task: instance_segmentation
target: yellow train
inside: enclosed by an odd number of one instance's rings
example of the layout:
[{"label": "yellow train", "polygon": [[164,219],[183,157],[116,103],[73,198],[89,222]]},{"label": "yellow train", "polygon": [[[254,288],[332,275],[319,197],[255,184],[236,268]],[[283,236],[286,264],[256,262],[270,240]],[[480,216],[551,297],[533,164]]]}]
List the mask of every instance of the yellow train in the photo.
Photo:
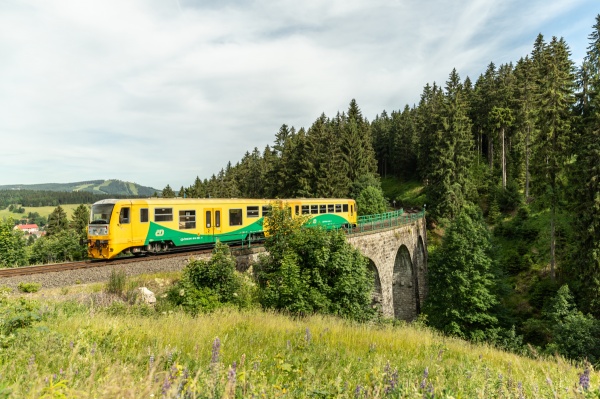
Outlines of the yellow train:
[{"label": "yellow train", "polygon": [[135,255],[164,252],[186,247],[210,247],[217,241],[232,243],[259,241],[265,237],[263,222],[272,205],[281,202],[291,208],[293,217],[303,215],[309,218],[307,224],[324,226],[326,228],[336,228],[356,225],[357,218],[355,201],[350,199],[211,199],[152,198],[148,199],[109,199],[98,201],[92,205],[88,230],[88,257],[95,259],[111,259],[122,253],[131,253]]}]

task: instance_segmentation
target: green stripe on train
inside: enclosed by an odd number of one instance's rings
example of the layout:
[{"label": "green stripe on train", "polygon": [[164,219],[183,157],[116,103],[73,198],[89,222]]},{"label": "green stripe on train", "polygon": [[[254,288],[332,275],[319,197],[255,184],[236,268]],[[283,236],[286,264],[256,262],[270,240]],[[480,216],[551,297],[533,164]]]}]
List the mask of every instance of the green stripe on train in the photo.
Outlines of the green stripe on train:
[{"label": "green stripe on train", "polygon": [[181,246],[207,244],[214,243],[216,237],[221,241],[237,241],[246,239],[249,234],[259,233],[263,231],[262,218],[253,223],[240,229],[227,233],[212,235],[214,234],[190,233],[168,228],[155,223],[151,221],[148,234],[145,241],[145,246],[152,242],[171,241],[176,246]]},{"label": "green stripe on train", "polygon": [[[190,233],[183,231],[168,228],[154,222],[150,222],[149,231],[145,241],[145,246],[152,242],[171,241],[176,246],[198,245],[214,243],[216,238],[223,242],[246,240],[249,234],[261,233],[263,230],[263,217],[255,222],[232,232],[212,235],[213,234]],[[348,223],[347,219],[338,215],[332,214],[323,214],[315,216],[308,220],[305,226],[310,227],[321,226],[328,229],[340,228]]]}]

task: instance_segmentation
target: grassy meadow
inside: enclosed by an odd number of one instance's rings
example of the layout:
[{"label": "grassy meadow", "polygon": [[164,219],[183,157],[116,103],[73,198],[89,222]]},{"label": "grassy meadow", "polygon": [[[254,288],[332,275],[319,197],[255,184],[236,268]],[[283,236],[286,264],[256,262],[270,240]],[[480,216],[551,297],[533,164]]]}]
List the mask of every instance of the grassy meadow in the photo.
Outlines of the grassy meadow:
[{"label": "grassy meadow", "polygon": [[591,388],[585,391],[579,383],[585,367],[557,358],[537,358],[522,357],[485,346],[445,337],[423,326],[383,322],[367,324],[354,323],[331,317],[313,316],[297,318],[256,309],[242,311],[230,308],[194,317],[165,306],[161,293],[169,286],[162,283],[151,287],[159,296],[155,307],[129,304],[105,293],[103,287],[97,284],[29,294],[11,294],[2,301],[2,319],[5,326],[32,318],[31,326],[0,335],[0,397],[37,398],[234,398],[309,398],[600,398],[600,374],[594,370],[589,373]]},{"label": "grassy meadow", "polygon": [[[24,207],[25,211],[24,213],[15,213],[8,210],[8,207],[4,209],[0,209],[0,219],[7,219],[11,217],[16,220],[21,219],[19,218],[26,216],[30,212],[37,212],[42,216],[47,218],[54,210],[57,206],[46,206],[42,207]],[[80,204],[64,204],[60,206],[65,210],[69,221],[74,211]]]}]

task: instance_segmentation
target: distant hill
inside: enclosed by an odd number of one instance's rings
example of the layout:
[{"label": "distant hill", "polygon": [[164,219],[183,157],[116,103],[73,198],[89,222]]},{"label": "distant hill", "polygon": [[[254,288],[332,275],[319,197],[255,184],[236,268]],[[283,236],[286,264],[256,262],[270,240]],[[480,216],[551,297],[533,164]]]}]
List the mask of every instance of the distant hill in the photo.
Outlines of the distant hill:
[{"label": "distant hill", "polygon": [[69,192],[75,192],[79,191],[88,192],[95,194],[104,195],[133,196],[149,197],[156,193],[160,194],[162,191],[151,187],[142,186],[135,183],[111,179],[112,180],[98,180],[69,183],[54,183],[32,184],[0,185],[0,190],[35,190],[46,191]]}]

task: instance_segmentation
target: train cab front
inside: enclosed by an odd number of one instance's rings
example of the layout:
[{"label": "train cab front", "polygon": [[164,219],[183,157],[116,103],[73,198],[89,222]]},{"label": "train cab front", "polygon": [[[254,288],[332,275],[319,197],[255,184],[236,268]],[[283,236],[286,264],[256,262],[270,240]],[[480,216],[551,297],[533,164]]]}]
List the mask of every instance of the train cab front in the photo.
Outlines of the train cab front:
[{"label": "train cab front", "polygon": [[115,204],[115,200],[102,200],[93,204],[91,209],[87,235],[88,256],[93,259],[109,259],[115,256],[111,246],[111,231],[110,220]]}]

